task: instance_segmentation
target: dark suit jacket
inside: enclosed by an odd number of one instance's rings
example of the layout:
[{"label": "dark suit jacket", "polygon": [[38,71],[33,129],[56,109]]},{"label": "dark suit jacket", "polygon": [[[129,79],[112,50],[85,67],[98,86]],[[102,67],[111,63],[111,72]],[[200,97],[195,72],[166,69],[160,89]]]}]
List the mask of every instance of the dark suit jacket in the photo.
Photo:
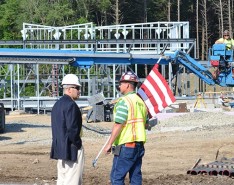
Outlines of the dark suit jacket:
[{"label": "dark suit jacket", "polygon": [[73,99],[67,95],[65,95],[59,99],[55,104],[52,109],[51,117],[52,135],[52,144],[50,156],[53,159],[58,159],[76,161],[77,159],[77,153],[79,149],[80,149],[82,145],[82,141],[80,137],[80,134],[82,126],[82,117],[81,112],[75,101],[71,100]]}]

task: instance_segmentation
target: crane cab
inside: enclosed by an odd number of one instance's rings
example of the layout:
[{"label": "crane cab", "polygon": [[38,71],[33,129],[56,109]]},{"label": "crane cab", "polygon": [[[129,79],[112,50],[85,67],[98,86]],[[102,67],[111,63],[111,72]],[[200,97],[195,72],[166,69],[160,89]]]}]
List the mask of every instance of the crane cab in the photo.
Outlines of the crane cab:
[{"label": "crane cab", "polygon": [[233,54],[233,50],[227,49],[226,44],[214,44],[210,50],[209,51],[209,58],[210,66],[215,68],[214,77],[216,79],[217,79],[219,85],[224,86],[234,86],[234,65]]}]

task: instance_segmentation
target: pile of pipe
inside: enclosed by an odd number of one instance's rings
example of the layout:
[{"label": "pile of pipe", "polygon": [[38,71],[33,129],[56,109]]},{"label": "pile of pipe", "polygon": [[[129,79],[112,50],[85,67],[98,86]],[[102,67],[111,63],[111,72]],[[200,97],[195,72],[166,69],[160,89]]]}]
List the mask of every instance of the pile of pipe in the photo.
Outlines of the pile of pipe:
[{"label": "pile of pipe", "polygon": [[217,160],[213,162],[207,164],[203,164],[199,165],[197,164],[201,161],[199,160],[197,163],[193,168],[187,171],[187,174],[194,175],[200,175],[198,174],[205,175],[209,175],[216,176],[221,175],[230,177],[234,177],[234,158],[229,159],[225,158],[223,158],[219,161]]}]

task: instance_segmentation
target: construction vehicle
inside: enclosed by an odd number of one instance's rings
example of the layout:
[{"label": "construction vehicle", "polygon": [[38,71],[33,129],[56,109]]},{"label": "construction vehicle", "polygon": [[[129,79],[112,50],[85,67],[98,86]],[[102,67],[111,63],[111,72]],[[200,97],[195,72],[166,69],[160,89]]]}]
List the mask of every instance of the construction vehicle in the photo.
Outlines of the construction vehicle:
[{"label": "construction vehicle", "polygon": [[226,49],[226,45],[224,44],[215,44],[212,49],[211,51],[209,60],[212,67],[216,68],[216,74],[213,76],[216,83],[217,84],[221,86],[233,87],[234,85],[234,67],[233,50],[230,50]]},{"label": "construction vehicle", "polygon": [[[215,44],[210,48],[209,52],[209,56],[207,64],[208,67],[205,67],[200,63],[193,58],[188,54],[182,51],[177,51],[169,58],[171,58],[169,62],[171,62],[175,64],[180,64],[186,68],[188,70],[196,75],[202,80],[206,83],[210,85],[214,85],[216,84],[223,87],[234,87],[234,65],[233,54],[233,50],[227,50],[226,48],[226,44]],[[213,73],[210,71],[210,67],[215,69]]]}]

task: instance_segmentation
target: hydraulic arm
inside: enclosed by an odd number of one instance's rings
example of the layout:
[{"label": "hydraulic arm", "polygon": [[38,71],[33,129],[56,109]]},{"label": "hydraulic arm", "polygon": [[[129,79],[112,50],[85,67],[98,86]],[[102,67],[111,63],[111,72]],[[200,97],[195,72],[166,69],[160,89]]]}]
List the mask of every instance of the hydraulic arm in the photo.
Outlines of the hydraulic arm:
[{"label": "hydraulic arm", "polygon": [[178,63],[184,66],[185,68],[193,73],[206,83],[210,85],[214,85],[216,84],[220,86],[227,87],[234,87],[234,67],[233,54],[233,50],[227,50],[225,44],[214,44],[212,48],[210,49],[209,54],[209,59],[207,62],[207,66],[213,67],[214,68],[214,72],[212,74],[209,70],[209,68],[207,68],[202,65],[188,54],[182,51],[176,51],[174,55],[171,56],[171,62]]},{"label": "hydraulic arm", "polygon": [[202,65],[187,54],[181,51],[177,51],[174,58],[172,58],[173,60],[181,64],[187,69],[189,70],[200,78],[205,82],[210,85],[214,85],[215,83],[214,78],[213,80],[212,74],[208,69],[203,66]]}]

